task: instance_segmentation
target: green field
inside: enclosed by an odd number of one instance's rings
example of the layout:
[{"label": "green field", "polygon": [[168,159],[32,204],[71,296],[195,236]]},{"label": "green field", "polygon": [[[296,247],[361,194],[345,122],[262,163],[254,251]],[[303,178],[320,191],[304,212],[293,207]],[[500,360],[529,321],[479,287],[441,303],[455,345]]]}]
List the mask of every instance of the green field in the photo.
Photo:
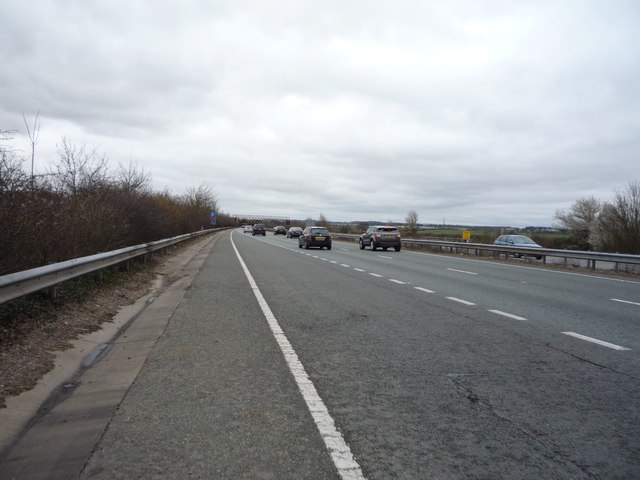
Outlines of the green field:
[{"label": "green field", "polygon": [[564,248],[564,245],[568,238],[568,235],[564,233],[548,232],[521,232],[516,229],[506,228],[488,228],[461,227],[457,228],[443,228],[425,229],[418,231],[417,236],[447,239],[462,239],[463,231],[467,230],[471,232],[471,243],[492,243],[500,234],[520,234],[528,236],[541,245],[548,248]]}]

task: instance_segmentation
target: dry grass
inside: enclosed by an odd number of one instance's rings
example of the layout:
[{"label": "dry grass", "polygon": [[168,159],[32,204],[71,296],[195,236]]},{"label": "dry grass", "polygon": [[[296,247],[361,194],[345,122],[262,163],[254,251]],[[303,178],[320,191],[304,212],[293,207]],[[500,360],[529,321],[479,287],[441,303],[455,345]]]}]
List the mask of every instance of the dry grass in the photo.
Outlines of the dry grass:
[{"label": "dry grass", "polygon": [[60,288],[58,300],[53,303],[40,295],[35,294],[5,305],[0,305],[0,408],[6,408],[6,398],[17,395],[34,387],[40,379],[54,367],[55,352],[65,350],[72,346],[70,341],[83,335],[100,329],[102,324],[111,321],[120,307],[131,304],[149,291],[156,276],[155,269],[156,264],[152,262],[145,265],[137,265],[131,272],[111,271],[105,274],[102,282],[98,283],[90,277],[72,281]]}]

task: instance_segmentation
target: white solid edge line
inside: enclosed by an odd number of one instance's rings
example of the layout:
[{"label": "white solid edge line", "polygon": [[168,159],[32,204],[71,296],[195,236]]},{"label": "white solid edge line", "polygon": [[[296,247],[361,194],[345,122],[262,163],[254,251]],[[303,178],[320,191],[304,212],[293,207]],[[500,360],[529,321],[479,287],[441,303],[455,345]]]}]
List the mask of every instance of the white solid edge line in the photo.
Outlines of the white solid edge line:
[{"label": "white solid edge line", "polygon": [[498,310],[487,310],[492,313],[493,313],[509,318],[516,320],[523,321],[527,321],[527,319],[523,317],[522,317],[512,314]]},{"label": "white solid edge line", "polygon": [[627,351],[631,349],[624,347],[614,344],[583,335],[573,332],[561,332],[564,334],[603,346],[613,349],[621,351]]},{"label": "white solid edge line", "polygon": [[285,335],[242,258],[233,240],[232,235],[230,235],[232,245],[253,292],[260,306],[272,332],[284,356],[290,370],[303,397],[341,478],[345,480],[359,480],[365,478],[358,463],[354,459],[350,449],[337,429],[333,420],[298,357],[295,351]]},{"label": "white solid edge line", "polygon": [[472,305],[476,305],[475,303],[468,301],[455,297],[445,297],[448,299],[462,304],[472,306]]}]

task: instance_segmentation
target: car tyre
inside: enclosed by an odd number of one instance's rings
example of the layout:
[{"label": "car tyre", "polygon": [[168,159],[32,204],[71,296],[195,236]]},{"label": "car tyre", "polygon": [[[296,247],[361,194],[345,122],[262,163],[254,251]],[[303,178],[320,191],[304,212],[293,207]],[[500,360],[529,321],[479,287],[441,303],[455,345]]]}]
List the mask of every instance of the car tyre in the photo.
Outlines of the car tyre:
[{"label": "car tyre", "polygon": [[310,248],[309,244],[305,244],[305,249],[309,250],[308,249]]},{"label": "car tyre", "polygon": [[370,242],[370,246],[372,251],[374,251],[378,248],[377,247],[373,239]]},{"label": "car tyre", "polygon": [[396,252],[402,251],[401,250],[401,246],[396,246],[398,247],[394,247]]},{"label": "car tyre", "polygon": [[365,247],[364,243],[362,239],[359,239],[359,246],[362,251],[363,249],[364,251]]}]

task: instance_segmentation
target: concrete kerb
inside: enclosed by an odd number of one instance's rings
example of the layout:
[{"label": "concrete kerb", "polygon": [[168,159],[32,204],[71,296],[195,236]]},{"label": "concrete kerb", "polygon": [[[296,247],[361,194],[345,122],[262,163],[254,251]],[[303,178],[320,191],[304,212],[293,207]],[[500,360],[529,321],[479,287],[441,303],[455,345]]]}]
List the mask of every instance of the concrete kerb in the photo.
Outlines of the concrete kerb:
[{"label": "concrete kerb", "polygon": [[[85,335],[71,342],[72,348],[55,353],[54,368],[41,379],[34,388],[17,396],[6,398],[6,407],[0,411],[0,458],[15,441],[20,437],[21,433],[47,411],[47,403],[55,394],[69,384],[85,369],[97,360],[124,331],[159,297],[164,294],[168,284],[178,277],[183,288],[189,287],[182,282],[187,276],[189,285],[195,275],[184,275],[183,271],[193,262],[189,269],[193,273],[197,273],[218,235],[214,234],[190,243],[180,254],[167,259],[158,269],[160,273],[155,279],[150,293],[140,298],[133,304],[122,307],[110,323],[103,324],[101,330]],[[177,303],[182,297],[172,299]]]}]

